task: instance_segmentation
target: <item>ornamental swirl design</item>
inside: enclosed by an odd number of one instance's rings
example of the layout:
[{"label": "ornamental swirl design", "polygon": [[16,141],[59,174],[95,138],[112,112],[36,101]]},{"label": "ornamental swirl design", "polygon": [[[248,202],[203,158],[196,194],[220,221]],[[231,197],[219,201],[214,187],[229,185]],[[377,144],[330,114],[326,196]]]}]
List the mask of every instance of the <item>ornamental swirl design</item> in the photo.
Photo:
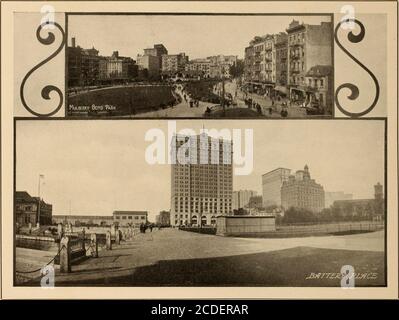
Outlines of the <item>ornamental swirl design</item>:
[{"label": "ornamental swirl design", "polygon": [[53,25],[60,31],[62,36],[62,40],[58,48],[49,56],[31,69],[25,76],[22,81],[20,88],[20,95],[21,101],[25,109],[35,116],[40,117],[49,117],[57,113],[61,109],[64,100],[64,96],[61,90],[57,87],[49,84],[42,88],[41,93],[41,97],[46,100],[50,100],[50,93],[54,91],[58,94],[59,98],[59,103],[54,109],[54,110],[48,113],[41,113],[34,110],[39,108],[34,108],[31,106],[29,106],[25,99],[24,90],[26,82],[32,74],[35,71],[58,55],[62,50],[65,44],[66,40],[65,33],[62,27],[57,23],[48,21],[48,22],[41,24],[38,28],[36,32],[36,37],[41,44],[46,45],[50,45],[54,42],[56,38],[53,32],[52,32],[47,29],[44,30],[48,31],[47,37],[42,37],[41,32],[46,25]]}]

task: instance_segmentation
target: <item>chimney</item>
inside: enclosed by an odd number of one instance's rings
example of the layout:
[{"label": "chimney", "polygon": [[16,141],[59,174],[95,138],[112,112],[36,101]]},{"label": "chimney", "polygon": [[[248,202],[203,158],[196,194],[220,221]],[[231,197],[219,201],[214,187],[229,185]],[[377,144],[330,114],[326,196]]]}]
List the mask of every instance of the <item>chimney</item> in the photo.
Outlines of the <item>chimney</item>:
[{"label": "chimney", "polygon": [[76,41],[75,37],[72,37],[71,41],[72,45],[72,47],[76,47]]}]

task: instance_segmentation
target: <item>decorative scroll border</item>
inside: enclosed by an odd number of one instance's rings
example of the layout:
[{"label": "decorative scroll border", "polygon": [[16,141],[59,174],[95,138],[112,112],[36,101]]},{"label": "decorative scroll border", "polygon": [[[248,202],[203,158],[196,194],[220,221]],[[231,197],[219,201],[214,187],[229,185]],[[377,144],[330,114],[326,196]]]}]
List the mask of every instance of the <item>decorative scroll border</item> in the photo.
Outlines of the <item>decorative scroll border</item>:
[{"label": "decorative scroll border", "polygon": [[53,21],[48,21],[38,26],[36,33],[36,37],[41,44],[46,45],[53,44],[56,38],[53,32],[49,31],[47,37],[43,38],[41,35],[41,32],[46,25],[53,25],[58,28],[62,35],[62,40],[58,48],[48,57],[32,68],[25,76],[22,81],[20,88],[20,95],[21,101],[25,109],[32,114],[38,117],[49,117],[57,113],[61,108],[63,104],[64,100],[64,95],[62,91],[57,87],[53,85],[47,85],[41,90],[41,94],[42,98],[46,100],[50,100],[50,93],[53,91],[57,92],[59,98],[59,102],[55,109],[48,113],[40,113],[36,111],[26,102],[24,94],[24,90],[26,82],[32,73],[51,60],[59,54],[62,50],[66,42],[66,36],[64,31],[62,27],[57,23]]},{"label": "decorative scroll border", "polygon": [[338,38],[338,31],[343,23],[355,22],[360,28],[360,32],[356,35],[351,31],[347,35],[348,40],[353,43],[358,43],[362,41],[365,35],[365,27],[359,20],[355,19],[347,19],[345,20],[341,20],[337,25],[335,29],[334,36],[335,41],[341,50],[353,60],[370,75],[374,83],[376,88],[376,92],[374,100],[368,108],[361,112],[351,112],[345,109],[339,102],[338,95],[341,90],[345,88],[350,90],[352,92],[346,97],[351,100],[356,100],[359,96],[359,88],[355,84],[351,83],[343,83],[336,89],[335,94],[335,101],[338,109],[344,114],[350,117],[355,118],[363,116],[367,114],[372,111],[375,107],[379,99],[380,89],[379,83],[377,79],[373,73],[363,64],[348,51],[340,42]]}]

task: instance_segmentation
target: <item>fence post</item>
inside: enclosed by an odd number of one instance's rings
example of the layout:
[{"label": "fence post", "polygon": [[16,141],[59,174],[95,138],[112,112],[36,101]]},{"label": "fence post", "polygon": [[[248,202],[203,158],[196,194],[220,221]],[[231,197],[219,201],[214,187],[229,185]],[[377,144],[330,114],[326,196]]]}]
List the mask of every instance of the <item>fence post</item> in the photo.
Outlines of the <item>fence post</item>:
[{"label": "fence post", "polygon": [[115,224],[112,224],[111,227],[111,235],[115,235],[116,231],[116,227]]},{"label": "fence post", "polygon": [[120,244],[120,231],[119,229],[115,229],[115,244],[118,245]]},{"label": "fence post", "polygon": [[85,228],[83,228],[82,231],[82,247],[84,251],[86,250],[85,247]]},{"label": "fence post", "polygon": [[92,253],[92,257],[97,258],[98,256],[98,245],[97,238],[95,233],[92,233],[90,237],[91,242],[90,246],[91,244]]},{"label": "fence post", "polygon": [[106,249],[108,250],[112,250],[111,234],[110,230],[109,232],[108,230],[106,233]]},{"label": "fence post", "polygon": [[59,223],[57,227],[57,230],[59,239],[61,239],[63,235],[63,227],[62,223]]},{"label": "fence post", "polygon": [[60,241],[60,268],[60,272],[63,273],[67,273],[71,272],[71,250],[70,246],[69,237],[64,236]]}]

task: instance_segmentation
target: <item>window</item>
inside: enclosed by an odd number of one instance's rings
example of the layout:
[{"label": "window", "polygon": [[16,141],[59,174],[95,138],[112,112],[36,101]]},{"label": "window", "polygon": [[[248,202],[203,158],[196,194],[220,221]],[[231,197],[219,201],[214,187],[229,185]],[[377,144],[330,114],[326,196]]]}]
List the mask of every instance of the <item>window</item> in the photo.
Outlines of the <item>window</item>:
[{"label": "window", "polygon": [[141,220],[144,220],[145,218],[145,216],[141,216]]},{"label": "window", "polygon": [[128,219],[131,220],[132,220],[132,216],[128,216]]},{"label": "window", "polygon": [[117,218],[119,221],[120,217],[121,216],[116,216],[116,220]]},{"label": "window", "polygon": [[122,219],[125,220],[126,220],[127,217],[126,216],[122,216]]}]

